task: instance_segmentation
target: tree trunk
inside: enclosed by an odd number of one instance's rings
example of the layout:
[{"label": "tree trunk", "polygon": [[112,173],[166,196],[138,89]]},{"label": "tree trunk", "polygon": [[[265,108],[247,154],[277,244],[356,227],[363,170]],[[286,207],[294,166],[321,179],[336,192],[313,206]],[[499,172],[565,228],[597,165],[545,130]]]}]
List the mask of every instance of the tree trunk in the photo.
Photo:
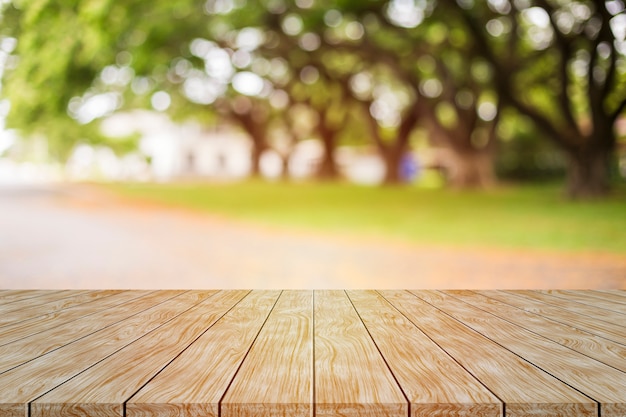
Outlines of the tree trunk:
[{"label": "tree trunk", "polygon": [[609,172],[611,154],[610,150],[604,149],[588,149],[570,153],[569,160],[567,182],[567,192],[569,197],[575,199],[584,199],[602,197],[607,195],[610,191]]},{"label": "tree trunk", "polygon": [[404,149],[396,149],[396,147],[389,147],[383,152],[381,152],[381,156],[383,157],[385,165],[385,175],[383,181],[383,185],[396,185],[402,183],[403,179],[401,176],[400,166],[404,152]]},{"label": "tree trunk", "polygon": [[317,170],[317,178],[321,180],[332,180],[338,178],[338,171],[336,165],[334,161],[334,151],[325,150]]},{"label": "tree trunk", "polygon": [[335,141],[336,132],[320,123],[319,129],[324,151],[316,174],[318,179],[323,180],[335,180],[339,175],[335,160],[335,150],[336,146]]},{"label": "tree trunk", "polygon": [[286,155],[281,155],[281,180],[285,182],[289,181],[290,179],[289,166],[290,158],[290,154]]},{"label": "tree trunk", "polygon": [[464,189],[479,188],[488,188],[493,186],[496,181],[493,165],[493,153],[486,149],[480,150],[462,151],[452,150],[453,160],[453,165],[449,172],[449,182],[452,187]]},{"label": "tree trunk", "polygon": [[261,176],[260,163],[260,159],[264,151],[264,147],[259,145],[256,141],[253,141],[250,158],[251,156],[250,175],[251,177],[256,178]]}]

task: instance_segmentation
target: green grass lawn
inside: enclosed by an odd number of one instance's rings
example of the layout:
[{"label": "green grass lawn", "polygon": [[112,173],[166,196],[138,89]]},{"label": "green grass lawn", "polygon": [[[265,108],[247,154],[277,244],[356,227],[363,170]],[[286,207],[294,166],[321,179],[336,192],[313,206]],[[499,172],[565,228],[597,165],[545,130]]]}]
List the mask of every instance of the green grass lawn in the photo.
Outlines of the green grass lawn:
[{"label": "green grass lawn", "polygon": [[565,200],[559,186],[507,186],[484,192],[465,192],[440,189],[436,190],[407,187],[380,188],[341,184],[321,184],[305,183],[291,184],[250,181],[231,184],[115,184],[108,187],[124,196],[176,205],[266,225],[331,232],[361,236],[383,237],[423,244],[560,250],[565,251],[594,251],[626,253],[626,192],[622,189],[607,201],[573,202]]}]

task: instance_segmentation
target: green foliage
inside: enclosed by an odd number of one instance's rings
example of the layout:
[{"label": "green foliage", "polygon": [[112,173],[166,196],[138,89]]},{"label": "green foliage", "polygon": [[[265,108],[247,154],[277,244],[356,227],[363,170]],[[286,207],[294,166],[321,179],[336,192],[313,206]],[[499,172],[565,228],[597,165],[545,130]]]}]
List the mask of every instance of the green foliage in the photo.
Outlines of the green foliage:
[{"label": "green foliage", "polygon": [[[475,138],[481,136],[481,145],[493,140],[488,132],[505,133],[503,151],[504,166],[528,166],[545,148],[537,142],[549,138],[570,153],[574,149],[587,149],[596,141],[613,152],[616,141],[601,126],[612,126],[626,99],[626,60],[623,40],[616,39],[610,21],[619,17],[619,1],[612,6],[590,1],[473,1],[460,3],[455,0],[316,0],[309,3],[283,0],[128,1],[98,0],[12,0],[1,12],[0,38],[11,37],[18,39],[13,68],[5,67],[1,95],[12,103],[7,125],[27,135],[46,135],[57,155],[65,155],[77,141],[105,141],[97,127],[99,120],[112,112],[140,107],[151,108],[153,93],[165,91],[172,101],[167,111],[174,120],[196,119],[207,125],[224,121],[253,124],[260,148],[270,141],[268,127],[289,130],[289,110],[296,105],[306,106],[338,134],[339,142],[361,144],[368,140],[382,150],[405,146],[399,136],[411,137],[411,131],[428,129],[451,149],[478,151]],[[78,109],[93,98],[108,94],[110,104],[106,110],[81,118]],[[533,123],[533,137],[512,126]],[[499,116],[507,107],[519,110],[505,121]],[[235,82],[236,73],[247,73],[247,87]],[[367,80],[355,87],[356,79]]]}]

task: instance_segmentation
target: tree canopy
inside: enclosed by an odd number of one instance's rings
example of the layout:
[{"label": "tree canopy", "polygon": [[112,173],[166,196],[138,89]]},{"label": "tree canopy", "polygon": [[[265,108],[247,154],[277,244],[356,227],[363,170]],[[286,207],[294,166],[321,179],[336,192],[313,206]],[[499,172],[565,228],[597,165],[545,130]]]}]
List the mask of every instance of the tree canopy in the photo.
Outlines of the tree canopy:
[{"label": "tree canopy", "polygon": [[[558,146],[570,161],[568,190],[572,196],[603,195],[610,189],[609,171],[617,145],[616,122],[626,107],[626,15],[623,1],[557,0],[211,0],[145,1],[77,0],[62,2],[47,0],[4,0],[0,2],[0,48],[4,71],[1,95],[10,101],[9,125],[28,135],[46,135],[62,154],[80,140],[101,140],[97,121],[114,112],[143,106],[167,112],[177,119],[194,118],[208,124],[227,119],[248,133],[253,143],[253,168],[266,148],[279,148],[284,157],[305,131],[322,142],[326,154],[320,166],[320,176],[333,178],[337,173],[333,152],[340,141],[365,141],[377,148],[387,165],[387,182],[398,181],[398,166],[416,131],[425,131],[431,143],[449,149],[457,164],[449,180],[461,186],[483,186],[493,182],[493,159],[506,127],[517,125],[510,120],[528,120],[540,135]],[[275,137],[288,138],[291,144],[277,144]]]}]

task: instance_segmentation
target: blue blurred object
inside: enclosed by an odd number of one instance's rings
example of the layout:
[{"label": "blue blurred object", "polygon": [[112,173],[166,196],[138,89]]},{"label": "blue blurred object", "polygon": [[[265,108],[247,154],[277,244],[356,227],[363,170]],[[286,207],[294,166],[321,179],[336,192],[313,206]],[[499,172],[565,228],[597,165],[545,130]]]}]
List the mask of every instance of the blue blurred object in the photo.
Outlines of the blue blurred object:
[{"label": "blue blurred object", "polygon": [[411,182],[418,177],[420,172],[418,162],[414,157],[412,153],[408,152],[402,156],[398,169],[400,177],[404,182]]}]

